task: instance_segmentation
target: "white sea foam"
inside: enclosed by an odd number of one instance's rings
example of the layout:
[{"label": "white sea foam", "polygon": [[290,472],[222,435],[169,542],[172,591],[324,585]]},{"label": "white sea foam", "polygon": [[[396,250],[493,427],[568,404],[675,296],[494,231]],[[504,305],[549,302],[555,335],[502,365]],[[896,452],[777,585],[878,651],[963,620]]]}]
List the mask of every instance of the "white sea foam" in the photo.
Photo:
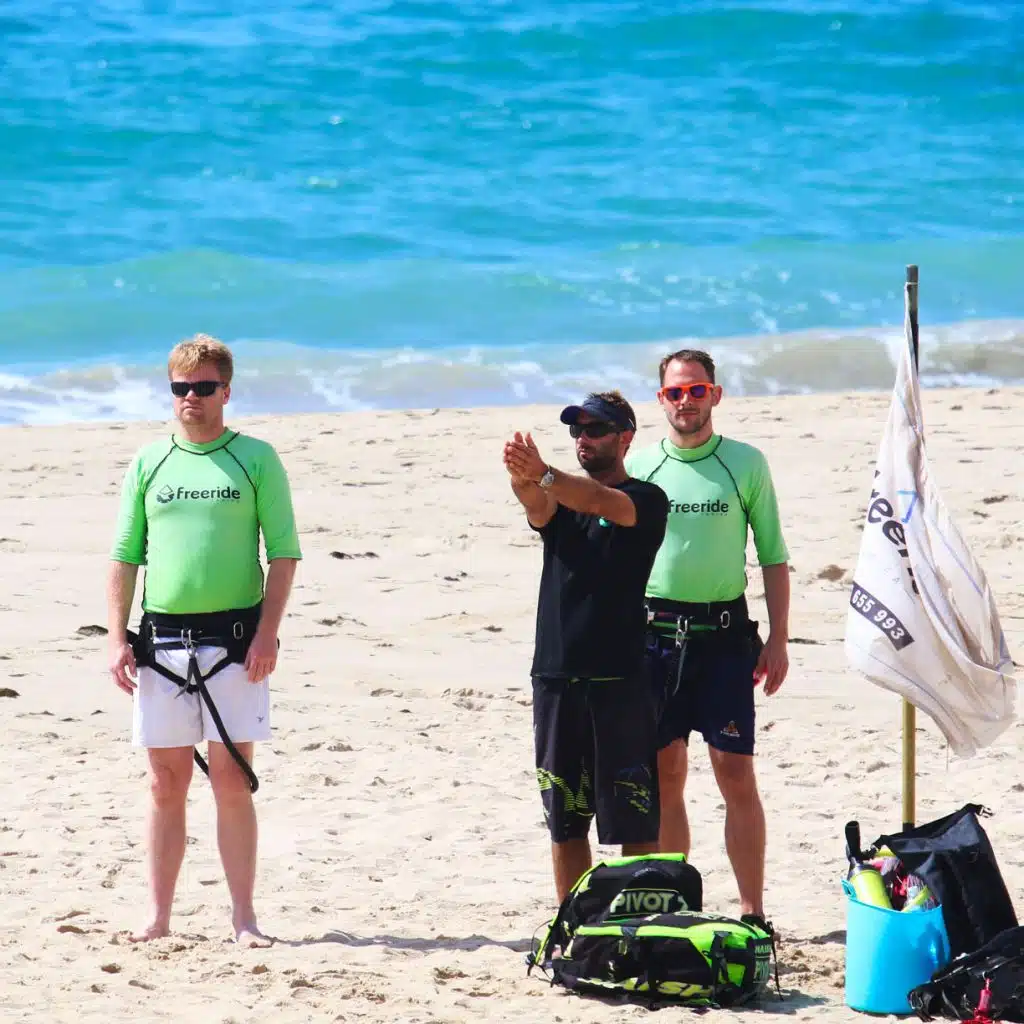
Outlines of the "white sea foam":
[{"label": "white sea foam", "polygon": [[[648,343],[452,347],[448,349],[338,350],[305,347],[285,342],[241,342],[233,345],[238,366],[232,399],[235,411],[248,414],[563,402],[589,390],[616,387],[636,401],[651,397],[657,386],[657,367],[662,355],[682,346],[705,348],[717,359],[720,381],[733,394],[776,394],[847,390],[886,390],[892,386],[894,359],[904,339],[901,324],[872,329],[813,331],[710,339],[681,338]],[[106,363],[33,373],[0,373],[0,422],[25,424],[165,418],[169,402],[163,361],[140,365]],[[920,348],[922,383],[927,386],[1024,384],[1024,321],[1004,320],[921,327]]]}]

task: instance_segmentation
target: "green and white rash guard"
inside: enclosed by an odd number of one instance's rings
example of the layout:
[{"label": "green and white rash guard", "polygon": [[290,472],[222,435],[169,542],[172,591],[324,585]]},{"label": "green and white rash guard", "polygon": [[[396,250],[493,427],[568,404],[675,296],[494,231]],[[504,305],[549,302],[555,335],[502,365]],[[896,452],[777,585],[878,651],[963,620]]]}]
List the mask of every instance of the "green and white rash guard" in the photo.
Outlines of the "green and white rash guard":
[{"label": "green and white rash guard", "polygon": [[267,561],[277,558],[301,559],[288,478],[278,455],[269,443],[232,431],[225,431],[216,441],[195,445],[176,436],[147,445],[135,455],[125,474],[112,558],[117,561],[146,566],[143,610],[169,614],[206,613],[252,607],[263,599],[263,572],[260,560],[260,534],[262,530]]},{"label": "green and white rash guard", "polygon": [[789,561],[782,531],[776,495],[767,461],[761,451],[750,445],[714,434],[705,444],[693,449],[679,448],[666,439],[627,456],[626,467],[630,475],[658,485],[670,500],[666,536],[653,565],[646,589],[646,596],[685,602],[718,602],[736,600],[745,590],[748,525],[752,531],[759,563],[763,566]]}]

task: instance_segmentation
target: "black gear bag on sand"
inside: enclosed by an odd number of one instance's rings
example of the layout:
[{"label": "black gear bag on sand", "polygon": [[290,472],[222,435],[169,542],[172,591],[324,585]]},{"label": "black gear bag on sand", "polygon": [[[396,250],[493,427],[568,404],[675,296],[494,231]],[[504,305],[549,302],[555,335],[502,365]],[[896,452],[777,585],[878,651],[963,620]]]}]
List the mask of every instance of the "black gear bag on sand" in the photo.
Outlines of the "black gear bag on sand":
[{"label": "black gear bag on sand", "polygon": [[959,957],[933,975],[930,981],[912,989],[908,995],[910,1005],[921,1020],[929,1021],[937,1017],[958,1020],[986,1019],[1024,1022],[1024,927],[1017,926],[1004,931],[976,951]]},{"label": "black gear bag on sand", "polygon": [[565,899],[530,958],[531,966],[549,959],[555,947],[563,951],[580,924],[600,924],[658,913],[697,911],[702,909],[703,894],[701,874],[680,854],[651,854],[640,856],[607,859],[593,866],[579,878]]},{"label": "black gear bag on sand", "polygon": [[959,810],[940,819],[893,834],[879,837],[875,844],[876,850],[886,846],[901,859],[909,872],[920,876],[941,904],[952,957],[975,951],[1001,933],[1018,925],[1017,918],[988,837],[979,820],[983,816],[990,816],[991,812],[979,804],[967,804]]},{"label": "black gear bag on sand", "polygon": [[653,1008],[664,1004],[697,1007],[734,1006],[757,998],[770,979],[775,947],[772,935],[758,926],[702,911],[702,878],[682,854],[652,854],[608,860],[595,865],[577,881],[527,958],[528,973],[536,966],[555,983],[581,995],[595,995],[642,1002]]},{"label": "black gear bag on sand", "polygon": [[742,1005],[760,996],[772,977],[773,937],[759,927],[709,912],[658,914],[597,924],[580,924],[562,955],[540,966],[551,974],[551,981],[581,995],[596,995],[646,1003],[651,1008],[672,1004],[693,1007],[726,1007]]}]

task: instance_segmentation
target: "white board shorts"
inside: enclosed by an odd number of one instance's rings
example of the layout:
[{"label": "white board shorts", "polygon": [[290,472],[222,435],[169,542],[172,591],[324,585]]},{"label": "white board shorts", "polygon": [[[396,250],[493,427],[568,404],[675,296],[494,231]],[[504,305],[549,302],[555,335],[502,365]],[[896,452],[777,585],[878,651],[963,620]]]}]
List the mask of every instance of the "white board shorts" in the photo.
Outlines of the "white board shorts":
[{"label": "white board shorts", "polygon": [[[133,698],[133,747],[162,748],[195,746],[204,740],[224,742],[206,703],[198,693],[187,693],[176,683],[151,667],[139,666],[138,683]],[[270,715],[269,677],[257,682],[250,682],[244,664],[232,662],[208,679],[206,685],[229,737],[233,743],[270,740],[271,736]],[[183,649],[154,651],[158,662],[183,679],[187,677],[189,655]],[[198,665],[204,676],[226,653],[221,647],[199,647],[196,652]]]}]

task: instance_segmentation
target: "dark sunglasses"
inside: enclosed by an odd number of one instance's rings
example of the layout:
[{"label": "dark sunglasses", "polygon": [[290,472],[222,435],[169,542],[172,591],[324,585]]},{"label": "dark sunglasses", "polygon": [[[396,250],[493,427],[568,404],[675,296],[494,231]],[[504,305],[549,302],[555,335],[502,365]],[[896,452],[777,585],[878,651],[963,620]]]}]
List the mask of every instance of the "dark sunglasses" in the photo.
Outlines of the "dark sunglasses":
[{"label": "dark sunglasses", "polygon": [[701,400],[709,395],[714,385],[707,383],[695,383],[684,386],[675,386],[662,388],[661,394],[671,402],[676,402],[680,401],[685,393],[689,393],[691,398],[697,400]]},{"label": "dark sunglasses", "polygon": [[217,388],[222,386],[222,382],[213,380],[203,380],[195,382],[177,381],[171,381],[170,386],[173,395],[180,398],[186,397],[193,390],[197,396],[203,398],[212,396]]},{"label": "dark sunglasses", "polygon": [[591,439],[597,439],[605,437],[613,433],[620,433],[619,428],[612,424],[605,422],[594,422],[585,424],[574,424],[570,426],[569,431],[572,438],[577,439],[583,435]]}]

